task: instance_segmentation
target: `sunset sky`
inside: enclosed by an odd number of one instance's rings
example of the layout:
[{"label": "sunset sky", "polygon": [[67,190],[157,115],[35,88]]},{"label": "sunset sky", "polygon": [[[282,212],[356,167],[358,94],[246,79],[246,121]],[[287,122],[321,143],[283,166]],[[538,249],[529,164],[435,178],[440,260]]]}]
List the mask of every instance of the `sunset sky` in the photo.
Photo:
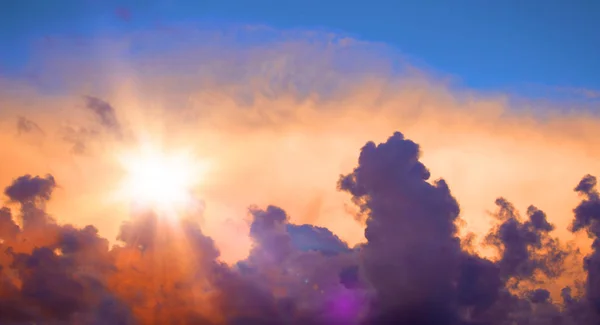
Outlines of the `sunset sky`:
[{"label": "sunset sky", "polygon": [[32,0],[6,2],[8,8],[0,13],[3,23],[1,44],[12,49],[1,53],[3,69],[17,73],[25,67],[31,54],[31,42],[44,37],[61,36],[92,38],[172,24],[190,23],[212,28],[221,28],[230,24],[266,25],[280,29],[314,29],[347,34],[364,40],[386,43],[423,66],[450,75],[469,87],[492,91],[507,91],[536,96],[555,96],[580,95],[555,91],[554,87],[563,87],[594,90],[600,88],[600,63],[594,59],[600,56],[598,33],[600,4],[587,0],[567,1],[553,0],[540,3],[511,0],[491,3],[471,0],[454,2],[440,1],[390,1],[386,0],[360,1],[279,1],[263,0],[251,1],[128,1],[66,0],[44,3]]},{"label": "sunset sky", "polygon": [[[454,280],[414,270],[424,268],[464,267],[470,263],[496,266],[506,289],[515,281],[513,294],[534,304],[531,288],[547,288],[554,302],[545,301],[549,310],[562,312],[562,324],[594,324],[595,310],[585,320],[567,319],[563,286],[571,285],[578,304],[600,298],[600,288],[589,285],[593,274],[600,277],[600,256],[590,247],[600,216],[600,200],[588,175],[600,176],[600,2],[592,1],[311,1],[40,1],[3,1],[0,10],[0,183],[6,190],[1,202],[10,210],[0,210],[0,244],[33,259],[37,248],[48,247],[56,260],[70,258],[96,270],[109,293],[141,324],[196,324],[189,310],[214,324],[238,324],[228,317],[276,317],[257,307],[248,311],[231,298],[251,282],[272,281],[260,288],[272,299],[294,298],[295,317],[323,308],[282,270],[283,264],[323,278],[310,286],[315,292],[330,285],[337,302],[360,305],[355,314],[325,313],[350,324],[390,307],[435,304],[428,299]],[[94,303],[60,315],[50,312],[58,298],[41,298],[25,290],[27,281],[16,254],[0,258],[0,279],[14,284],[22,300],[5,302],[13,287],[0,285],[0,318],[21,303],[42,306],[5,320],[9,325],[25,321],[65,321],[51,324],[112,324]],[[496,298],[481,315],[476,307],[461,300],[460,323],[431,320],[413,324],[484,324],[504,300]],[[515,252],[504,233],[512,221],[515,228],[540,240],[540,245],[522,240],[529,261],[511,269],[509,255]],[[93,246],[84,258],[69,251],[61,242],[65,232],[94,238],[106,251]],[[340,288],[335,272],[358,264],[358,289]],[[286,262],[273,263],[274,249],[281,247],[280,231],[292,241]],[[146,291],[130,264],[147,271],[156,288]],[[156,256],[173,257],[176,270],[157,280],[155,271],[170,265]],[[568,270],[551,280],[555,253],[565,251],[559,258]],[[40,214],[56,219],[35,229],[26,220]],[[149,224],[166,221],[150,241],[164,244],[139,244],[151,233]],[[20,225],[22,242],[8,236],[9,219]],[[121,271],[106,276],[93,258],[97,257]],[[335,256],[300,254],[308,247],[337,251]],[[235,268],[245,263],[263,272],[256,279]],[[598,271],[582,271],[584,255],[589,253]],[[404,281],[380,270],[388,259]],[[176,284],[183,278],[196,278],[185,293]],[[499,196],[514,204],[521,217],[501,217],[513,208]],[[434,261],[413,261],[410,248]],[[178,288],[162,297],[157,288],[171,285]],[[527,316],[547,325],[536,308]],[[213,291],[205,292],[197,277],[205,277]],[[133,291],[141,289],[148,300],[140,304]],[[223,262],[219,273],[205,266]],[[461,247],[453,247],[456,225]],[[541,208],[552,228],[535,213]],[[178,309],[178,298],[190,304]]]}]

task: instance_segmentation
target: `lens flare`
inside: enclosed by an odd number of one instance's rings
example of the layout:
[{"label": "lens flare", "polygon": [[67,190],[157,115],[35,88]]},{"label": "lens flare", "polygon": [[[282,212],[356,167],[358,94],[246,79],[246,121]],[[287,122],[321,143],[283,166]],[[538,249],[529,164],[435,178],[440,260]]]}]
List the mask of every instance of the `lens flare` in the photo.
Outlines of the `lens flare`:
[{"label": "lens flare", "polygon": [[125,173],[119,192],[122,196],[128,198],[134,206],[145,209],[151,209],[157,212],[167,212],[171,215],[175,212],[189,209],[194,205],[193,194],[196,187],[201,183],[207,168],[206,162],[194,159],[189,151],[165,152],[150,145],[143,145],[137,150],[120,155],[119,159]]}]

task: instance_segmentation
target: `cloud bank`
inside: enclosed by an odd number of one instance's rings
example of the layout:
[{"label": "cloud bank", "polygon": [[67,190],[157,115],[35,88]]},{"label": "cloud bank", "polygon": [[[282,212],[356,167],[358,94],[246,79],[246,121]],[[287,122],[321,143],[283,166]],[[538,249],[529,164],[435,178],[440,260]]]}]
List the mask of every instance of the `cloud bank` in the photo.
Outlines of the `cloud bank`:
[{"label": "cloud bank", "polygon": [[[208,31],[185,26],[104,38],[71,40],[53,36],[41,41],[28,78],[3,76],[0,89],[0,140],[4,145],[0,179],[5,185],[6,207],[0,213],[1,258],[0,319],[3,324],[170,324],[463,324],[596,324],[598,315],[594,256],[596,246],[584,237],[586,231],[595,242],[595,222],[598,198],[594,178],[584,173],[597,174],[597,119],[581,109],[570,112],[532,102],[510,103],[504,94],[480,94],[457,87],[454,81],[419,68],[388,47],[321,32],[281,31],[252,27]],[[214,165],[198,189],[198,198],[206,202],[205,210],[168,224],[151,211],[130,211],[127,203],[110,196],[122,175],[113,153],[135,147],[141,140],[168,147],[193,147],[197,156]]]},{"label": "cloud bank", "polygon": [[[361,148],[357,166],[339,179],[338,189],[350,195],[366,219],[365,242],[351,249],[326,229],[307,225],[293,226],[285,210],[275,206],[249,209],[252,246],[248,257],[232,266],[222,263],[213,240],[204,234],[194,216],[184,217],[175,222],[160,218],[151,211],[137,213],[121,225],[118,240],[122,245],[109,247],[108,240],[100,237],[94,225],[79,228],[66,224],[58,224],[43,208],[57,186],[54,178],[25,175],[14,180],[3,192],[10,201],[18,203],[20,209],[14,219],[9,209],[2,209],[1,232],[4,253],[1,272],[0,311],[3,324],[45,323],[134,324],[176,323],[187,324],[504,324],[508,322],[546,324],[592,324],[598,321],[595,250],[584,260],[587,277],[585,289],[575,297],[569,287],[562,288],[562,301],[553,301],[548,290],[534,287],[561,275],[567,256],[577,254],[551,235],[553,228],[541,210],[531,206],[524,221],[509,202],[501,198],[496,201],[500,223],[485,238],[500,250],[500,259],[490,260],[463,249],[455,225],[461,209],[443,178],[430,183],[430,172],[420,160],[420,147],[398,131],[382,143],[369,142]],[[575,189],[584,196],[576,208],[571,231],[585,230],[596,236],[593,225],[600,216],[600,202],[594,176],[586,175]],[[298,236],[316,243],[315,247],[300,246]],[[319,242],[335,243],[338,249],[332,250]],[[531,287],[519,287],[520,282],[527,282]]]}]

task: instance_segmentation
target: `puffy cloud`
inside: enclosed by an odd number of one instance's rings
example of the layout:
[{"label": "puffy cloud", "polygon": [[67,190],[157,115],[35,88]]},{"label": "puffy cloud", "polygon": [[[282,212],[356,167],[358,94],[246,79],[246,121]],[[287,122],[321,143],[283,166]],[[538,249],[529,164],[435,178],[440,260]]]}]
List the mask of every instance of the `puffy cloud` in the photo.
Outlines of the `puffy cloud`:
[{"label": "puffy cloud", "polygon": [[[577,114],[549,116],[546,121],[508,107],[504,98],[458,91],[406,63],[400,71],[393,69],[397,57],[389,48],[324,33],[280,32],[262,28],[242,30],[258,41],[245,47],[237,44],[237,33],[207,33],[181,28],[73,44],[59,38],[41,48],[39,62],[50,75],[62,77],[61,95],[47,96],[36,86],[1,80],[2,117],[33,116],[48,140],[37,149],[13,140],[13,118],[8,132],[0,133],[3,182],[8,203],[19,205],[19,210],[0,209],[0,269],[0,323],[95,324],[381,324],[596,324],[598,319],[595,248],[586,260],[587,280],[582,290],[564,288],[561,301],[550,287],[560,276],[565,259],[574,253],[555,236],[565,236],[568,211],[575,203],[559,186],[580,176],[579,171],[593,169],[597,160],[597,121]],[[144,140],[153,137],[167,145],[198,143],[198,152],[219,162],[198,192],[208,204],[205,213],[169,220],[152,211],[135,211],[129,217],[103,208],[119,175],[110,156],[131,145],[109,133],[125,128]],[[575,211],[574,231],[585,230],[597,239],[595,179],[588,175],[577,188],[584,198]],[[463,227],[484,235],[487,219],[479,216],[500,194],[510,196],[515,205],[499,199],[496,224],[484,238],[498,250],[498,256],[477,252],[473,238],[461,242]],[[533,203],[545,210],[530,207],[522,219],[515,207]],[[86,110],[73,110],[87,92],[99,97],[86,97]],[[248,204],[257,204],[250,209],[248,225],[239,223]],[[62,60],[64,51],[75,51],[69,63]],[[49,171],[55,176],[31,176]],[[56,133],[61,141],[50,141]]]},{"label": "puffy cloud", "polygon": [[[363,212],[367,214],[365,234],[367,242],[361,249],[365,274],[368,280],[374,287],[381,301],[383,312],[388,309],[407,311],[412,310],[416,314],[410,317],[410,322],[418,322],[417,318],[446,313],[451,303],[453,280],[457,273],[460,254],[460,245],[456,233],[455,221],[459,214],[459,207],[444,180],[438,180],[432,184],[428,182],[429,172],[419,160],[420,151],[418,145],[397,132],[384,143],[377,145],[371,141],[362,148],[358,165],[351,174],[345,175],[340,179],[339,188],[350,193]],[[439,270],[446,270],[441,275]]]},{"label": "puffy cloud", "polygon": [[522,279],[532,279],[538,270],[548,277],[556,277],[560,275],[565,259],[570,253],[567,247],[562,247],[558,240],[547,235],[555,228],[546,219],[544,212],[532,206],[527,209],[528,221],[521,221],[518,213],[512,204],[503,198],[498,198],[495,203],[499,208],[497,215],[501,222],[493,231],[486,236],[486,242],[496,247],[500,253],[501,257],[498,263],[502,277],[506,279],[512,278],[516,280],[515,285]]},{"label": "puffy cloud", "polygon": [[16,179],[10,186],[5,189],[4,193],[10,200],[21,203],[21,204],[38,201],[45,201],[49,200],[52,193],[56,186],[56,183],[52,175],[47,175],[45,178],[37,176],[33,177],[30,175],[25,175]]},{"label": "puffy cloud", "polygon": [[586,293],[589,300],[593,307],[600,312],[600,254],[598,248],[600,244],[599,238],[600,232],[599,226],[600,214],[600,197],[596,188],[597,182],[596,177],[589,175],[585,175],[581,180],[574,190],[582,196],[582,200],[578,206],[574,209],[575,217],[571,226],[571,230],[576,232],[585,229],[590,237],[593,239],[592,249],[592,253],[585,258],[585,266],[587,273]]},{"label": "puffy cloud", "polygon": [[[40,177],[28,175],[17,178],[4,190],[7,197],[21,205],[20,218],[32,213],[38,216],[36,227],[19,227],[8,208],[3,208],[0,216],[1,244],[6,252],[1,261],[0,321],[9,324],[28,322],[110,324],[145,324],[164,323],[197,324],[378,324],[386,321],[401,324],[501,324],[507,322],[542,324],[592,324],[598,313],[591,308],[595,302],[593,256],[587,258],[588,286],[584,295],[573,296],[570,288],[563,289],[563,305],[554,303],[548,290],[540,288],[528,291],[515,291],[509,280],[515,278],[537,285],[543,284],[535,270],[555,278],[561,269],[557,266],[569,253],[549,234],[554,228],[541,210],[530,206],[523,222],[516,210],[506,199],[497,199],[499,224],[486,237],[486,241],[498,247],[499,259],[492,260],[462,249],[457,232],[459,206],[444,179],[429,182],[430,172],[420,160],[420,147],[397,131],[383,143],[368,142],[360,151],[358,164],[351,172],[340,177],[338,187],[343,192],[349,193],[366,219],[365,242],[351,249],[327,228],[292,224],[287,212],[276,206],[250,207],[249,235],[253,244],[248,257],[233,267],[223,263],[213,240],[202,232],[197,214],[169,220],[156,211],[135,210],[130,219],[122,224],[117,240],[122,244],[111,247],[94,226],[79,227],[59,224],[44,212],[44,205],[31,203],[49,201],[56,183],[53,176]],[[576,189],[584,195],[584,200],[576,210],[573,230],[589,227],[594,221],[593,208],[580,208],[595,205],[598,198],[593,177],[587,175]]]},{"label": "puffy cloud", "polygon": [[304,225],[287,224],[287,231],[291,237],[292,245],[301,250],[306,251],[318,251],[324,254],[330,255],[334,255],[350,251],[348,244],[344,242],[327,228],[304,224]]},{"label": "puffy cloud", "polygon": [[92,226],[79,229],[69,225],[60,226],[43,211],[43,205],[37,206],[31,202],[50,200],[52,191],[56,185],[53,177],[49,175],[44,178],[25,175],[14,180],[4,193],[12,200],[20,202],[23,227],[19,227],[13,219],[9,209],[3,207],[0,237],[3,255],[0,259],[0,278],[2,282],[0,293],[0,321],[4,324],[44,323],[53,324],[62,324],[84,322],[91,324],[109,324],[114,323],[133,324],[134,320],[130,314],[128,307],[122,304],[106,287],[106,275],[114,269],[110,258],[108,241],[98,236],[96,229]]}]

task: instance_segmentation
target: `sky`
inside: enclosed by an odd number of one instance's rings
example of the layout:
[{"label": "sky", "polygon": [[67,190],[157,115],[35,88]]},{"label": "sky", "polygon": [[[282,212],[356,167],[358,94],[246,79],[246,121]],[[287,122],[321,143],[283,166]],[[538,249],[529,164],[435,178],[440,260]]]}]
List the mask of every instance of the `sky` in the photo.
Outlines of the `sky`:
[{"label": "sky", "polygon": [[68,35],[74,37],[85,35],[99,35],[143,28],[150,25],[189,22],[219,25],[228,23],[247,24],[263,24],[277,28],[306,28],[340,31],[361,39],[388,44],[427,67],[452,75],[465,85],[477,89],[495,91],[502,90],[530,96],[598,97],[596,93],[600,87],[600,44],[600,3],[588,0],[566,1],[559,0],[543,1],[476,1],[470,0],[452,1],[388,1],[384,0],[364,1],[272,1],[268,0],[246,1],[73,1],[64,0],[49,2],[8,0],[3,3],[1,41],[5,49],[1,55],[4,69],[13,72],[22,71],[32,50],[30,44],[32,40],[54,35]]},{"label": "sky", "polygon": [[220,324],[365,325],[386,323],[419,325],[598,324],[600,319],[600,254],[599,248],[600,197],[595,179],[600,173],[600,126],[597,71],[598,5],[593,2],[544,2],[544,7],[527,7],[521,2],[439,2],[434,11],[426,1],[410,4],[311,2],[151,2],[84,1],[12,1],[0,16],[0,188],[0,323],[10,325],[37,324]]}]

